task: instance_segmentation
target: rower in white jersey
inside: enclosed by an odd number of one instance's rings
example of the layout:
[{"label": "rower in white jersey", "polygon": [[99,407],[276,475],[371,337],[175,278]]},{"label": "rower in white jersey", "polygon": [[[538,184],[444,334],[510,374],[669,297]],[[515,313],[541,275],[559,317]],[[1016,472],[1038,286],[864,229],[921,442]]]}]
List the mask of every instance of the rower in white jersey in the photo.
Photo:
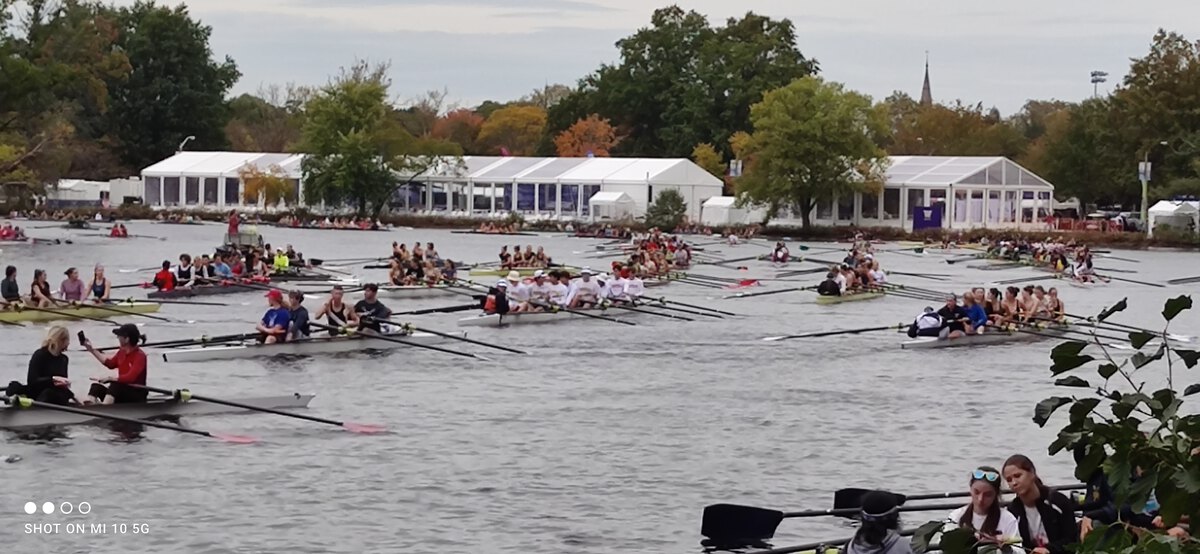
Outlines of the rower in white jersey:
[{"label": "rower in white jersey", "polygon": [[601,288],[599,284],[593,277],[594,274],[590,268],[583,268],[580,272],[580,278],[571,282],[567,298],[567,307],[574,308],[592,307],[596,305],[601,297]]},{"label": "rower in white jersey", "polygon": [[566,274],[564,270],[553,270],[548,274],[549,288],[549,304],[556,306],[566,306],[569,293],[569,287],[563,282]]},{"label": "rower in white jersey", "polygon": [[530,286],[522,281],[521,276],[518,271],[510,271],[505,279],[509,282],[507,293],[509,299],[510,309],[509,313],[515,313],[532,311],[530,303],[532,292]]},{"label": "rower in white jersey", "polygon": [[628,282],[620,273],[615,272],[607,282],[607,291],[606,298],[613,303],[626,303],[630,300],[626,295],[626,289]]},{"label": "rower in white jersey", "polygon": [[529,311],[543,311],[545,307],[552,304],[554,286],[547,280],[545,271],[541,270],[536,270],[533,275],[533,283],[528,285],[530,294]]},{"label": "rower in white jersey", "polygon": [[645,286],[643,280],[638,276],[634,274],[631,274],[626,281],[625,288],[625,296],[632,302],[636,302],[639,298],[645,294]]}]

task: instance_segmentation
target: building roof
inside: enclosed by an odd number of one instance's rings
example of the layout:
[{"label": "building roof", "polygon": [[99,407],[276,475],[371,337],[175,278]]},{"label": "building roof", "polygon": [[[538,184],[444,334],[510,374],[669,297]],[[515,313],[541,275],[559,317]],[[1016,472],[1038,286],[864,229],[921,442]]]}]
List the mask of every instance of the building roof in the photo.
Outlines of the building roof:
[{"label": "building roof", "polygon": [[150,166],[142,170],[142,176],[177,177],[212,177],[224,175],[236,175],[240,169],[248,165],[256,166],[261,170],[267,170],[270,166],[288,164],[298,172],[301,158],[294,154],[280,153],[238,152],[180,152],[171,157]]},{"label": "building roof", "polygon": [[590,205],[613,205],[632,204],[637,203],[629,195],[623,192],[615,192],[609,191],[607,192],[598,192],[591,196],[588,201]]},{"label": "building roof", "polygon": [[976,157],[972,156],[956,157],[928,156],[892,156],[886,174],[886,185],[910,188],[937,186],[964,185],[988,186],[997,188],[1012,187],[1053,189],[1052,185],[1040,177],[1004,157]]},{"label": "building roof", "polygon": [[715,196],[717,197],[712,197],[703,202],[702,206],[706,208],[715,207],[731,208],[735,206],[737,198],[732,196]]}]

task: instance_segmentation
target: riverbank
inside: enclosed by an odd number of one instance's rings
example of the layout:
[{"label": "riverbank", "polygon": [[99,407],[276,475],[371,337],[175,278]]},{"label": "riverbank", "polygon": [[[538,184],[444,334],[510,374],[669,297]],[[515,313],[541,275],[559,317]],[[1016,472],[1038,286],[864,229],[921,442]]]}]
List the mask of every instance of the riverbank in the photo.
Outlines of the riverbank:
[{"label": "riverbank", "polygon": [[[978,241],[983,238],[993,240],[1002,237],[1008,239],[1042,241],[1048,236],[1090,245],[1127,249],[1172,248],[1200,250],[1200,235],[1189,235],[1179,230],[1162,230],[1151,238],[1139,233],[1121,233],[1047,230],[1043,231],[1022,231],[991,229],[976,229],[965,231],[952,231],[941,229],[910,232],[894,227],[815,226],[806,228],[791,226],[756,226],[756,235],[795,241],[833,241],[850,239],[859,232],[872,239],[894,241],[916,241],[940,244],[946,239],[961,243]],[[481,224],[502,222],[515,224],[523,231],[546,232],[569,232],[567,223],[555,221],[525,221],[518,216],[500,220],[485,217],[469,218],[419,214],[393,214],[382,215],[378,221],[389,226],[431,229],[477,229]],[[209,211],[193,210],[176,210],[162,211],[143,206],[122,206],[114,209],[85,209],[59,210],[71,217],[93,220],[98,212],[106,221],[112,218],[123,221],[152,220],[174,216],[186,216],[205,221],[224,222],[226,214]],[[267,213],[257,214],[262,221],[273,223],[286,216],[296,216],[303,220],[319,219],[325,216],[301,211],[286,213]],[[726,227],[712,227],[713,233],[740,232],[748,226],[730,226]],[[629,227],[636,231],[648,230],[644,224],[635,222]]]}]

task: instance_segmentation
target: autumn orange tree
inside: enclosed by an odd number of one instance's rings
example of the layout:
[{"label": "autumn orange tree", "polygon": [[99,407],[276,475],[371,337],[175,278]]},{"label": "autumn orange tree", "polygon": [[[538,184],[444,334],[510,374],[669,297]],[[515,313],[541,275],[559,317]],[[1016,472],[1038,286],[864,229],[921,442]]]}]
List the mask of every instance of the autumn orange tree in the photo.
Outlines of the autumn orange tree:
[{"label": "autumn orange tree", "polygon": [[555,136],[554,143],[558,157],[582,157],[590,154],[597,157],[607,157],[611,155],[611,150],[618,142],[615,130],[610,121],[595,114],[591,114],[587,117],[577,121],[567,129]]},{"label": "autumn orange tree", "polygon": [[472,110],[464,108],[452,111],[439,118],[434,124],[432,133],[435,138],[456,143],[461,146],[465,154],[471,154],[478,153],[479,149],[478,138],[485,119]]},{"label": "autumn orange tree", "polygon": [[256,205],[261,197],[266,207],[276,206],[281,200],[288,204],[296,203],[296,191],[281,168],[277,165],[270,165],[265,172],[256,165],[248,163],[237,171],[244,184],[243,200],[247,204]]},{"label": "autumn orange tree", "polygon": [[536,106],[511,106],[497,110],[483,123],[478,136],[479,141],[489,152],[498,153],[508,152],[512,155],[521,156],[533,155],[544,133],[547,119],[546,111]]}]

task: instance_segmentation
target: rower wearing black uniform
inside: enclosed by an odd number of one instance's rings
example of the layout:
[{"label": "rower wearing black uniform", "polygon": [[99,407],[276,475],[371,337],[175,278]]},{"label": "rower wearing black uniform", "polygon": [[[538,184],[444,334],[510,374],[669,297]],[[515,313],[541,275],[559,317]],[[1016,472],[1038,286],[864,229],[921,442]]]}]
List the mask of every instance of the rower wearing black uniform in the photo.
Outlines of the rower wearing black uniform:
[{"label": "rower wearing black uniform", "polygon": [[6,267],[4,279],[0,283],[0,296],[3,300],[3,304],[19,302],[21,298],[19,284],[17,280],[17,267],[10,265]]},{"label": "rower wearing black uniform", "polygon": [[818,294],[822,296],[841,296],[841,286],[837,280],[838,273],[832,271],[828,272],[824,281],[818,285],[817,290]]},{"label": "rower wearing black uniform", "polygon": [[965,309],[957,303],[957,297],[953,295],[948,296],[945,305],[936,314],[942,318],[942,325],[938,337],[951,339],[960,337],[965,334],[966,328],[964,322],[969,321],[969,317]]},{"label": "rower wearing black uniform", "polygon": [[175,275],[176,287],[182,288],[191,286],[193,278],[194,269],[192,265],[192,260],[189,254],[183,254],[179,256],[180,263],[175,270]]},{"label": "rower wearing black uniform", "polygon": [[[335,285],[331,291],[329,300],[325,302],[312,318],[318,320],[325,316],[329,326],[339,328],[345,327],[358,323],[358,316],[353,308],[343,303],[344,290],[341,285]],[[329,335],[335,335],[340,334],[340,331],[329,330]]]},{"label": "rower wearing black uniform", "polygon": [[218,277],[216,272],[214,263],[207,254],[203,254],[195,268],[196,284],[208,284],[216,281]]},{"label": "rower wearing black uniform", "polygon": [[369,329],[377,332],[382,333],[380,320],[388,319],[391,315],[391,311],[381,303],[377,299],[378,286],[372,282],[364,286],[364,299],[356,303],[354,307],[354,311],[359,319],[358,329]]}]

